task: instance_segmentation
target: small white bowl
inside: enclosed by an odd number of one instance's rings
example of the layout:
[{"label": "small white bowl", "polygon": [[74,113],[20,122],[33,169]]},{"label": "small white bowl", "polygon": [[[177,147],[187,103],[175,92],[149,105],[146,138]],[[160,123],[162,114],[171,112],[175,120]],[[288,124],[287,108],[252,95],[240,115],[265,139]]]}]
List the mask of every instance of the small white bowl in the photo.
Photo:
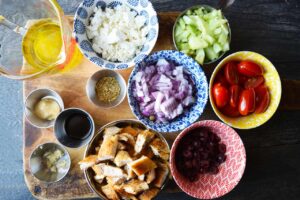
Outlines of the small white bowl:
[{"label": "small white bowl", "polygon": [[[105,70],[100,70],[96,72],[88,79],[86,87],[86,92],[89,100],[94,104],[100,107],[105,108],[110,108],[118,106],[124,99],[126,97],[126,93],[127,89],[126,83],[123,77],[117,72],[112,70],[104,69]],[[98,100],[95,88],[98,81],[104,77],[112,77],[116,78],[117,82],[119,83],[120,89],[120,93],[117,99],[113,101],[108,103],[104,102]]]},{"label": "small white bowl", "polygon": [[45,120],[41,119],[35,115],[33,111],[35,106],[41,99],[46,98],[52,99],[56,101],[57,102],[59,106],[61,111],[64,110],[64,104],[62,99],[60,95],[56,92],[50,89],[44,88],[40,89],[33,90],[26,98],[25,103],[25,115],[29,122],[34,126],[38,128],[49,128],[53,126],[54,124],[55,119],[53,120]]}]

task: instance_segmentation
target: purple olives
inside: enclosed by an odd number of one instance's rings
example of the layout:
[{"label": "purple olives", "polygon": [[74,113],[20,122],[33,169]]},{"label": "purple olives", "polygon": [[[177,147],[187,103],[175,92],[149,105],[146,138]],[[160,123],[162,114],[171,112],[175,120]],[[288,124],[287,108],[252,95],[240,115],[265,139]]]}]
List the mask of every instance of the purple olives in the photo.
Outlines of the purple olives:
[{"label": "purple olives", "polygon": [[197,128],[192,130],[182,138],[182,139],[179,143],[176,151],[175,160],[177,168],[181,174],[187,178],[192,182],[197,181],[199,174],[204,174],[208,173],[213,174],[217,174],[219,171],[219,165],[226,161],[226,145],[222,143],[220,137],[213,133],[207,129],[203,128]]}]

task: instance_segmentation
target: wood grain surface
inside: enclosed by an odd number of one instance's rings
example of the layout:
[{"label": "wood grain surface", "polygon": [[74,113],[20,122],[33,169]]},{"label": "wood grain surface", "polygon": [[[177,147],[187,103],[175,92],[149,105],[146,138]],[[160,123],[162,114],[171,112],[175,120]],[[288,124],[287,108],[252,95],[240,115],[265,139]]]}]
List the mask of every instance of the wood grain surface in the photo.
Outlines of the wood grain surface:
[{"label": "wood grain surface", "polygon": [[[283,87],[283,95],[279,110],[275,116],[266,124],[254,130],[238,131],[243,139],[247,150],[248,160],[251,164],[247,165],[245,176],[242,180],[241,185],[246,184],[244,180],[248,180],[247,184],[254,188],[250,181],[259,176],[264,172],[260,167],[269,167],[269,164],[260,164],[259,159],[269,159],[271,164],[277,163],[273,156],[283,148],[279,145],[293,144],[285,150],[292,157],[295,153],[295,149],[299,151],[299,146],[292,146],[299,144],[300,138],[300,134],[293,134],[300,129],[292,129],[295,122],[280,123],[292,115],[299,117],[298,111],[300,110],[300,104],[299,100],[300,90],[300,81],[283,79],[282,83]],[[64,101],[66,108],[71,107],[80,107],[91,113],[96,123],[99,127],[113,120],[135,118],[129,108],[127,99],[118,107],[111,109],[102,109],[95,106],[89,102],[85,92],[85,85],[88,78],[96,71],[101,69],[84,58],[83,61],[76,69],[62,75],[56,75],[49,77],[44,77],[29,81],[24,81],[24,100],[30,91],[39,88],[45,87],[53,89],[61,95]],[[40,129],[34,128],[24,117],[24,150],[23,154],[25,179],[29,189],[35,197],[43,199],[58,199],[83,198],[96,197],[87,184],[82,173],[78,167],[77,162],[82,159],[84,148],[76,149],[72,149],[68,148],[72,161],[71,169],[67,176],[60,182],[49,184],[41,183],[30,174],[29,167],[29,157],[34,148],[40,144],[50,141],[56,142],[52,128],[46,129]],[[159,13],[160,21],[160,31],[158,41],[154,51],[165,49],[173,49],[172,36],[172,27],[178,12]],[[217,119],[210,106],[208,104],[200,120],[207,119]],[[163,191],[166,192],[178,192],[180,191],[172,180]],[[203,66],[209,80],[215,65]],[[266,177],[270,179],[280,171],[281,167],[274,167]],[[238,42],[244,45],[245,41],[238,41],[242,38],[238,36],[233,41],[233,49],[237,49]],[[127,81],[130,73],[131,69],[119,71]],[[166,137],[171,144],[177,134],[165,134]],[[287,161],[282,158],[277,159],[286,165]],[[248,170],[257,171],[256,175],[252,175]],[[245,193],[251,193],[251,190],[244,187]],[[264,180],[260,180],[262,185],[269,183]],[[234,190],[232,196],[238,196],[236,190]],[[284,178],[289,178],[291,173],[288,173]],[[275,182],[275,187],[280,187],[279,183]],[[285,132],[275,131],[276,129],[285,130]],[[264,156],[257,155],[264,151]],[[276,146],[276,148],[268,149],[271,146]],[[239,26],[234,22],[233,27]],[[299,185],[298,178],[295,185]],[[235,30],[234,34],[240,34]],[[297,170],[297,175],[299,176],[299,170]],[[249,43],[251,48],[251,40]],[[292,126],[288,124],[292,123]]]}]

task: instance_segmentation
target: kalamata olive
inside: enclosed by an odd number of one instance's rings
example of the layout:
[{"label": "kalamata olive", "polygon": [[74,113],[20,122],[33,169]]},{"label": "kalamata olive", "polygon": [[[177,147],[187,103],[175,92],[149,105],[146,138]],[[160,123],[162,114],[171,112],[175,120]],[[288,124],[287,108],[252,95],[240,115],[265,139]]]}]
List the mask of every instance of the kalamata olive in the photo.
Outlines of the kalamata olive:
[{"label": "kalamata olive", "polygon": [[199,153],[196,151],[193,152],[193,157],[196,158],[199,156]]},{"label": "kalamata olive", "polygon": [[201,156],[203,159],[207,159],[208,157],[208,153],[207,152],[203,152],[202,154],[201,152]]},{"label": "kalamata olive", "polygon": [[205,171],[203,167],[199,167],[198,172],[201,174],[203,174]]},{"label": "kalamata olive", "polygon": [[199,167],[200,163],[201,162],[196,159],[193,159],[192,161],[193,167],[197,169]]},{"label": "kalamata olive", "polygon": [[217,162],[220,163],[224,162],[225,160],[225,155],[223,154],[219,154],[217,157]]},{"label": "kalamata olive", "polygon": [[219,143],[221,141],[220,137],[216,135],[214,139],[214,142]]},{"label": "kalamata olive", "polygon": [[220,144],[219,145],[219,152],[221,153],[225,153],[226,151],[226,145],[222,143]]},{"label": "kalamata olive", "polygon": [[196,141],[193,142],[193,146],[197,148],[200,146],[200,142],[196,140]]},{"label": "kalamata olive", "polygon": [[207,160],[201,160],[200,162],[200,166],[204,168],[208,167],[209,165],[209,161]]},{"label": "kalamata olive", "polygon": [[186,161],[184,164],[185,167],[190,169],[191,168],[193,167],[192,161]]},{"label": "kalamata olive", "polygon": [[203,130],[199,133],[200,137],[205,138],[209,137],[208,136],[208,133],[205,129]]},{"label": "kalamata olive", "polygon": [[183,156],[186,158],[191,158],[193,154],[192,155],[192,151],[189,150],[187,149],[183,151]]},{"label": "kalamata olive", "polygon": [[190,143],[187,147],[187,150],[192,151],[193,150],[193,146],[191,146]]},{"label": "kalamata olive", "polygon": [[177,169],[187,178],[191,181],[196,181],[199,174],[203,174],[207,173],[216,174],[219,172],[219,168],[218,168],[221,163],[225,162],[226,158],[225,151],[226,153],[226,145],[222,143],[220,137],[212,132],[205,128],[197,128],[199,129],[194,129],[182,139],[178,146],[178,148],[176,151],[176,161]]},{"label": "kalamata olive", "polygon": [[204,148],[203,147],[199,147],[198,150],[198,152],[203,152],[204,150]]}]

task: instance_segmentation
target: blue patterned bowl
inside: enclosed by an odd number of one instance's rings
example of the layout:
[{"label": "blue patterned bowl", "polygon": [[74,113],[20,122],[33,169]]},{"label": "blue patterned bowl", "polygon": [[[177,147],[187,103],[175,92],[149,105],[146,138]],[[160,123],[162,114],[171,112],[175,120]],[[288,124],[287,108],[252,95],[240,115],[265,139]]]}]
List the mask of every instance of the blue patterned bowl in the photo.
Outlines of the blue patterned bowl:
[{"label": "blue patterned bowl", "polygon": [[[207,102],[208,98],[208,85],[206,77],[201,67],[196,61],[182,53],[178,51],[170,50],[166,50],[162,51],[156,52],[144,58],[144,60],[137,64],[131,73],[128,83],[128,99],[130,107],[136,117],[144,124],[149,128],[154,130],[158,132],[175,132],[181,130],[187,127],[196,121],[202,114]],[[161,57],[176,64],[184,67],[186,72],[188,72],[195,85],[196,93],[196,102],[187,110],[185,112],[174,119],[166,123],[157,123],[152,121],[148,118],[143,116],[139,109],[139,105],[133,94],[134,78],[137,72],[142,68],[149,65],[156,63]]]},{"label": "blue patterned bowl", "polygon": [[[74,20],[74,31],[76,40],[82,53],[92,62],[101,67],[115,70],[118,69],[125,69],[134,65],[139,62],[151,52],[156,42],[158,35],[158,30],[159,30],[157,14],[153,7],[151,2],[147,0],[84,0],[79,6],[76,12]],[[147,18],[145,26],[149,26],[149,32],[147,36],[147,40],[142,49],[140,53],[136,55],[133,59],[127,62],[112,62],[104,59],[98,54],[93,50],[92,45],[87,36],[86,31],[86,26],[88,26],[90,22],[90,17],[94,12],[94,8],[97,7],[105,8],[108,7],[113,8],[123,4],[125,4],[135,11],[141,15],[143,15]]]}]

